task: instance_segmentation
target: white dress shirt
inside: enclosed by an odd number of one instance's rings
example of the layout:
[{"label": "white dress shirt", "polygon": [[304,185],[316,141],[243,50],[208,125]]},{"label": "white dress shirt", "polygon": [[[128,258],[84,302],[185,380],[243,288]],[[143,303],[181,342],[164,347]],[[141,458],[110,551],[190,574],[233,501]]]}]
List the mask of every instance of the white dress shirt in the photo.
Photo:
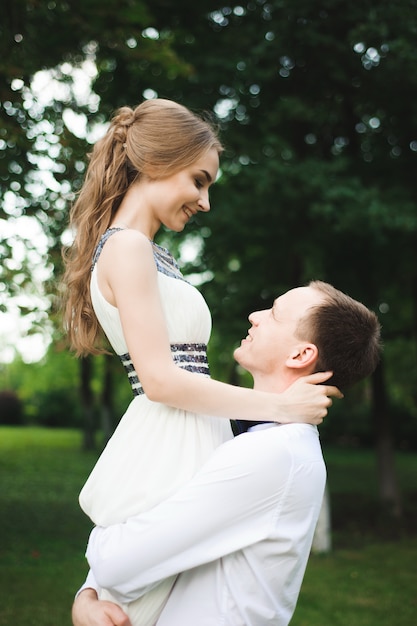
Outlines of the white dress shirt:
[{"label": "white dress shirt", "polygon": [[107,528],[95,528],[91,534],[86,555],[92,570],[84,586],[111,588],[114,596],[122,603],[130,602],[156,586],[158,581],[181,572],[156,626],[287,626],[294,612],[307,562],[324,492],[326,473],[316,426],[304,424],[289,424],[245,433],[220,446],[194,478],[170,498],[149,511]]}]

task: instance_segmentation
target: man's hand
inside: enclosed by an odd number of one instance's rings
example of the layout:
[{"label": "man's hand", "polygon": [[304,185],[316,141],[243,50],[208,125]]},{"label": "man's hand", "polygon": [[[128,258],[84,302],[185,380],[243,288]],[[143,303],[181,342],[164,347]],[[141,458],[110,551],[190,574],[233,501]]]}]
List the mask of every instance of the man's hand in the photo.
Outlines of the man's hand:
[{"label": "man's hand", "polygon": [[72,618],[74,626],[132,626],[128,617],[120,607],[112,602],[98,600],[96,591],[92,589],[84,589],[77,597],[74,602],[72,609]]}]

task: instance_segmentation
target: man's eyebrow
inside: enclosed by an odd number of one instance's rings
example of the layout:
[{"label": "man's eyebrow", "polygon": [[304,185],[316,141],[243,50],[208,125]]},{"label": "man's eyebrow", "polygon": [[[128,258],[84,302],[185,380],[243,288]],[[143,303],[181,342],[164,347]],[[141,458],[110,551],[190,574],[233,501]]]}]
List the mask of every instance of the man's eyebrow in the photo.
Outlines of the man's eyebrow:
[{"label": "man's eyebrow", "polygon": [[200,170],[205,176],[208,182],[208,183],[212,183],[212,178],[210,174],[205,170]]}]

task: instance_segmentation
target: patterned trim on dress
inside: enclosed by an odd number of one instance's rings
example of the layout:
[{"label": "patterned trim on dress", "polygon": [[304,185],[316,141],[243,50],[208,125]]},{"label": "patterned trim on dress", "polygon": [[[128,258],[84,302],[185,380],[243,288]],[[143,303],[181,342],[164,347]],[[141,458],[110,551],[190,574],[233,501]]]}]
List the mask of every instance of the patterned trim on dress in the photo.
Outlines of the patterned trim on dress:
[{"label": "patterned trim on dress", "polygon": [[185,280],[182,274],[178,264],[172,255],[167,249],[152,241],[151,242],[153,249],[154,259],[156,264],[157,270],[161,273],[173,278]]},{"label": "patterned trim on dress", "polygon": [[[190,372],[202,374],[206,376],[210,376],[207,354],[207,346],[203,343],[183,343],[181,344],[171,344],[171,354],[176,365]],[[138,396],[144,394],[143,388],[140,382],[132,361],[130,355],[127,353],[119,356],[128,376],[128,379],[132,388],[133,395]]]},{"label": "patterned trim on dress", "polygon": [[127,354],[119,355],[119,357],[128,375],[128,379],[132,389],[133,395],[136,396],[144,394],[144,391],[134,367],[133,363],[128,352]]},{"label": "patterned trim on dress", "polygon": [[[150,240],[152,246],[154,259],[157,269],[157,271],[172,278],[180,279],[186,282],[188,282],[183,276],[177,262],[169,251],[169,250]],[[93,271],[104,246],[109,237],[113,234],[124,229],[119,227],[107,229],[101,238],[96,248],[94,253],[91,267],[91,271]]]},{"label": "patterned trim on dress", "polygon": [[203,343],[185,343],[181,344],[171,344],[171,352],[175,363],[182,368],[192,372],[204,374],[208,376],[210,375],[207,355],[207,346]]}]

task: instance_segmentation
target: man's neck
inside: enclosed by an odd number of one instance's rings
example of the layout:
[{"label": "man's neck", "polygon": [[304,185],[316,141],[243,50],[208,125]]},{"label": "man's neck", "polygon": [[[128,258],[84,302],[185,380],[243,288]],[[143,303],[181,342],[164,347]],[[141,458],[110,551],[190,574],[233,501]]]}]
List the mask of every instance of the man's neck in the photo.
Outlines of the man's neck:
[{"label": "man's neck", "polygon": [[253,376],[254,380],[253,389],[259,391],[278,394],[283,392],[299,377],[269,376]]}]

